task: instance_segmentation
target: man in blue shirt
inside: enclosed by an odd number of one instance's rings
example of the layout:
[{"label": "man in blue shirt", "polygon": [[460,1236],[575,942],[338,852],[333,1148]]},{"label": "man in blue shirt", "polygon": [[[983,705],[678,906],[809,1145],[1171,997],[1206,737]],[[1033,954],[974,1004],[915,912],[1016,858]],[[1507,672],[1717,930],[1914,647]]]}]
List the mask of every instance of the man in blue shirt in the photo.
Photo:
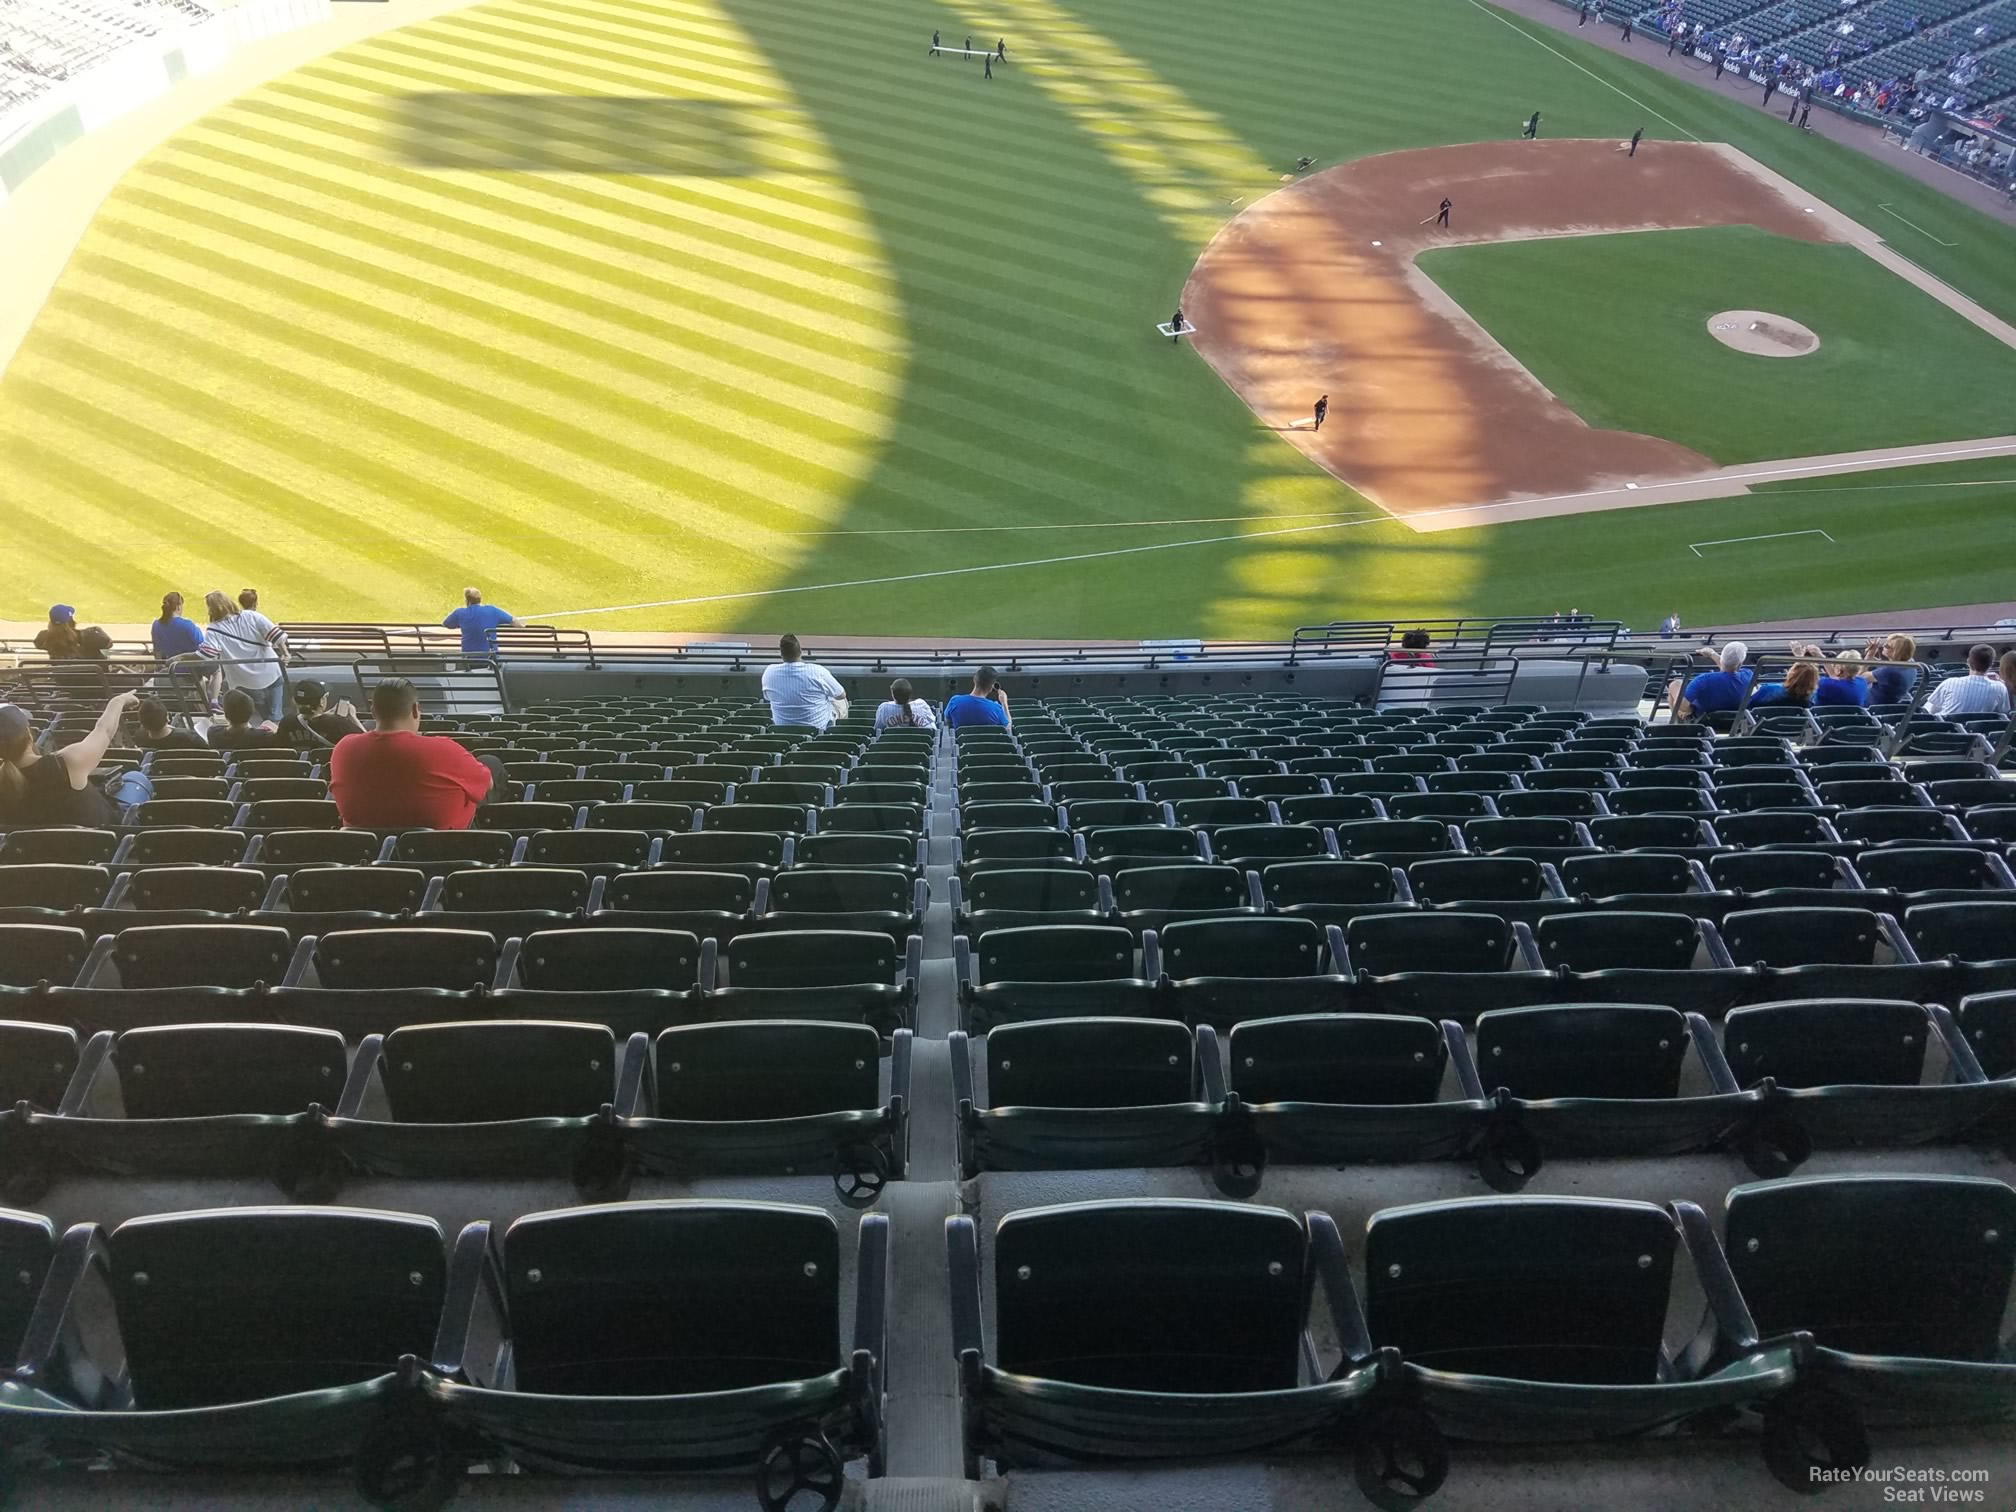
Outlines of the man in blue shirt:
[{"label": "man in blue shirt", "polygon": [[1008,727],[1011,723],[1006,693],[998,687],[998,675],[993,667],[984,665],[974,672],[971,693],[953,696],[944,706],[942,722],[955,729],[968,726]]},{"label": "man in blue shirt", "polygon": [[465,604],[444,617],[443,627],[460,630],[462,654],[469,656],[493,656],[496,650],[495,632],[498,627],[516,624],[515,618],[497,607],[483,604],[481,591],[473,586],[465,589]]},{"label": "man in blue shirt", "polygon": [[1732,641],[1724,646],[1719,654],[1717,670],[1700,673],[1687,683],[1675,709],[1675,718],[1686,719],[1721,712],[1732,712],[1742,707],[1745,695],[1756,673],[1743,665],[1747,657],[1747,644]]}]

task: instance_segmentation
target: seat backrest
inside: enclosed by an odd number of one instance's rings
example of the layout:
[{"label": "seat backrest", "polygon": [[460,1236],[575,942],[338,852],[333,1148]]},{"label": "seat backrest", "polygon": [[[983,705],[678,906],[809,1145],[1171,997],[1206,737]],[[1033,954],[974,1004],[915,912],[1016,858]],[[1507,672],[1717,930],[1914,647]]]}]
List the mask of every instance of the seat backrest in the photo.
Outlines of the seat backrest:
[{"label": "seat backrest", "polygon": [[[651,835],[639,829],[597,828],[541,830],[528,837],[524,860],[535,865],[564,867],[583,866],[612,866],[639,867],[648,863],[651,849]],[[604,805],[593,811],[598,813],[625,806]]]},{"label": "seat backrest", "polygon": [[1122,1108],[1188,1102],[1194,1095],[1194,1047],[1190,1032],[1182,1023],[1144,1019],[1088,1016],[997,1026],[985,1040],[990,1107]]},{"label": "seat backrest", "polygon": [[102,865],[51,863],[0,866],[0,908],[43,908],[61,910],[96,906],[104,901],[111,886],[111,873]]},{"label": "seat backrest", "polygon": [[[598,804],[587,810],[587,829],[591,831],[612,831],[654,833],[681,833],[692,829],[695,810],[693,803],[635,799]],[[534,836],[535,843],[542,837]]]},{"label": "seat backrest", "polygon": [[1631,968],[1685,971],[1692,966],[1700,940],[1698,924],[1690,915],[1618,910],[1592,910],[1575,913],[1550,914],[1535,925],[1534,934],[1544,965],[1550,969],[1593,971]]},{"label": "seat backrest", "polygon": [[564,913],[577,911],[586,905],[592,884],[587,872],[560,867],[520,866],[500,868],[470,868],[451,873],[444,881],[440,902],[444,909],[464,911],[550,910]]},{"label": "seat backrest", "polygon": [[1725,844],[1749,846],[1814,844],[1832,843],[1840,837],[1822,816],[1813,813],[1766,810],[1752,813],[1719,815],[1715,821],[1717,835]]},{"label": "seat backrest", "polygon": [[975,942],[975,970],[979,982],[1076,982],[1132,979],[1134,975],[1134,942],[1130,931],[1123,926],[1070,924],[989,929]]},{"label": "seat backrest", "polygon": [[1950,838],[1952,833],[1946,816],[1934,810],[1920,807],[1883,806],[1858,808],[1841,812],[1833,821],[1835,829],[1842,839],[1880,843],[1898,840],[1936,841]]},{"label": "seat backrest", "polygon": [[1374,914],[1351,919],[1344,927],[1353,970],[1378,975],[1412,971],[1441,972],[1503,971],[1511,959],[1514,943],[1510,924],[1495,915],[1467,912]]},{"label": "seat backrest", "polygon": [[619,1050],[611,1030],[598,1024],[520,1020],[488,1020],[417,1025],[395,1029],[384,1041],[380,1071],[394,1120],[403,1123],[459,1123],[591,1115],[613,1099]]},{"label": "seat backrest", "polygon": [[967,887],[967,908],[974,913],[995,910],[1051,911],[1096,909],[1099,905],[1098,878],[1091,872],[1068,868],[1007,868],[991,869],[974,875]]},{"label": "seat backrest", "polygon": [[79,1053],[77,1032],[61,1025],[19,1021],[0,1021],[0,1107],[10,1109],[23,1100],[48,1113],[55,1111],[77,1066]]},{"label": "seat backrest", "polygon": [[395,913],[420,907],[427,887],[427,874],[414,868],[389,865],[308,867],[290,874],[287,893],[288,906],[295,912],[329,912],[362,911]]},{"label": "seat backrest", "polygon": [[114,1053],[127,1118],[184,1118],[239,1114],[295,1114],[317,1103],[333,1110],[342,1092],[348,1067],[343,1035],[330,1030],[263,1024],[202,1024],[130,1029],[119,1036]]},{"label": "seat backrest", "polygon": [[1452,848],[1448,826],[1441,821],[1424,818],[1361,821],[1339,824],[1334,830],[1340,851],[1346,856],[1386,853],[1421,854],[1445,852]]},{"label": "seat backrest", "polygon": [[1763,1004],[1730,1010],[1723,1024],[1724,1055],[1741,1085],[1748,1087],[1769,1075],[1781,1086],[1797,1088],[1843,1085],[1917,1085],[1921,1079],[1931,1024],[1923,1007],[1910,1001],[1867,999],[1812,999]]},{"label": "seat backrest", "polygon": [[698,984],[700,940],[687,931],[640,928],[540,929],[524,939],[516,970],[525,986],[542,991],[630,991],[642,989],[692,990]]},{"label": "seat backrest", "polygon": [[960,811],[960,829],[967,833],[991,829],[1058,828],[1057,811],[1049,804],[1031,801],[983,802],[963,806]]},{"label": "seat backrest", "polygon": [[1503,1088],[1522,1099],[1579,1098],[1651,1099],[1676,1097],[1681,1069],[1689,1040],[1684,1016],[1673,1008],[1648,1005],[1570,1005],[1486,1011],[1477,1019],[1477,1065],[1488,1090]]},{"label": "seat backrest", "polygon": [[1141,857],[1195,858],[1200,854],[1196,832],[1185,828],[1150,825],[1095,829],[1082,833],[1088,858],[1095,860],[1118,856]]},{"label": "seat backrest", "polygon": [[1229,861],[1244,863],[1294,858],[1318,858],[1327,854],[1323,831],[1313,823],[1285,823],[1226,827],[1215,832],[1212,838],[1214,854]]},{"label": "seat backrest", "polygon": [[785,847],[783,835],[763,832],[725,832],[711,828],[699,833],[670,835],[664,838],[660,853],[661,864],[689,867],[705,867],[733,865],[773,868],[782,864]]},{"label": "seat backrest", "polygon": [[704,1121],[737,1121],[804,1117],[879,1106],[878,1033],[867,1025],[820,1021],[764,1020],[674,1027],[660,1032],[655,1049],[657,1113],[661,1118]]},{"label": "seat backrest", "polygon": [[240,867],[164,866],[142,868],[132,873],[128,896],[135,908],[142,910],[196,909],[227,913],[259,907],[269,883],[261,870]]},{"label": "seat backrest", "polygon": [[2016,1192],[2000,1181],[1958,1176],[1865,1175],[1801,1179],[1738,1187],[1727,1195],[1726,1250],[1740,1290],[1763,1337],[1809,1331],[1822,1347],[1870,1356],[1987,1362],[2000,1359],[1999,1327],[2016,1271]]},{"label": "seat backrest", "polygon": [[1263,893],[1269,903],[1277,907],[1329,904],[1377,904],[1391,901],[1396,893],[1392,868],[1375,861],[1316,860],[1267,863],[1261,870]]},{"label": "seat backrest", "polygon": [[810,825],[810,810],[804,806],[737,801],[707,809],[705,825],[710,830],[781,835],[803,834]]},{"label": "seat backrest", "polygon": [[27,1328],[55,1253],[56,1236],[54,1222],[41,1214],[0,1208],[0,1349],[18,1360]]},{"label": "seat backrest", "polygon": [[1159,935],[1166,974],[1175,979],[1210,977],[1306,977],[1326,970],[1324,932],[1310,919],[1289,917],[1251,917],[1243,918],[1188,920],[1171,923]]},{"label": "seat backrest", "polygon": [[514,845],[511,835],[498,831],[468,830],[443,830],[439,831],[406,831],[395,838],[390,860],[395,863],[428,864],[463,862],[470,864],[501,865],[510,862]]},{"label": "seat backrest", "polygon": [[1772,968],[1817,964],[1872,964],[1880,935],[1877,914],[1858,908],[1811,907],[1745,910],[1727,913],[1720,928],[1725,945],[1736,964],[1761,964]]},{"label": "seat backrest", "polygon": [[277,866],[320,865],[363,866],[373,861],[381,848],[381,837],[367,831],[310,829],[271,831],[264,836],[260,853],[260,862]]},{"label": "seat backrest", "polygon": [[1237,867],[1220,865],[1181,865],[1128,868],[1115,873],[1112,884],[1116,904],[1123,913],[1141,910],[1182,909],[1224,909],[1230,912],[1250,905],[1245,873]]},{"label": "seat backrest", "polygon": [[[1967,846],[1917,847],[1908,846],[1866,849],[1856,860],[1857,870],[1869,886],[1909,892],[1939,889],[2001,889],[2001,884],[1985,852]],[[2009,898],[2016,902],[2016,893],[2008,893]]]},{"label": "seat backrest", "polygon": [[1178,801],[1172,805],[1178,825],[1212,828],[1219,826],[1243,826],[1271,823],[1273,816],[1265,799],[1258,798],[1223,797],[1219,798],[1195,798]]},{"label": "seat backrest", "polygon": [[812,929],[775,931],[740,936],[727,950],[733,986],[787,988],[893,983],[899,957],[897,946],[888,934],[857,931]]},{"label": "seat backrest", "polygon": [[1229,1089],[1248,1103],[1397,1104],[1436,1101],[1448,1053],[1439,1027],[1432,1020],[1396,1015],[1314,1014],[1245,1021],[1230,1030]]},{"label": "seat backrest", "polygon": [[111,830],[82,828],[56,827],[13,831],[0,838],[0,864],[11,865],[41,863],[101,865],[110,861],[120,842],[120,836]]},{"label": "seat backrest", "polygon": [[1691,889],[1692,876],[1685,857],[1669,853],[1648,852],[1585,855],[1569,857],[1560,862],[1559,872],[1566,890],[1574,896],[1607,897],[1631,893],[1684,894]]},{"label": "seat backrest", "polygon": [[664,1396],[735,1390],[825,1375],[840,1366],[839,1232],[831,1217],[815,1209],[754,1202],[627,1202],[533,1214],[513,1221],[501,1244],[518,1392],[576,1396]]},{"label": "seat backrest", "polygon": [[905,876],[888,871],[832,868],[794,868],[779,872],[771,881],[769,903],[774,912],[833,913],[887,912],[908,915],[913,905],[911,881]]},{"label": "seat backrest", "polygon": [[123,1224],[108,1237],[110,1281],[136,1407],[147,1411],[206,1407],[355,1384],[391,1372],[403,1354],[427,1358],[440,1321],[446,1274],[444,1235],[432,1219],[410,1215],[342,1209],[241,1207],[136,1218]]},{"label": "seat backrest", "polygon": [[801,838],[797,844],[795,863],[800,866],[819,866],[849,868],[889,867],[910,871],[916,869],[918,846],[916,836],[899,833],[864,833],[826,832]]},{"label": "seat backrest", "polygon": [[273,926],[223,923],[131,926],[118,934],[112,957],[124,988],[214,986],[245,989],[260,983],[279,985],[286,972],[293,946],[287,930]]},{"label": "seat backrest", "polygon": [[1413,862],[1407,868],[1408,883],[1419,900],[1428,904],[1457,903],[1505,900],[1538,900],[1546,894],[1540,862],[1521,857],[1459,857]]},{"label": "seat backrest", "polygon": [[746,914],[753,905],[755,881],[743,873],[694,870],[624,872],[610,878],[604,898],[605,906],[613,909],[670,912],[719,912],[735,915]]},{"label": "seat backrest", "polygon": [[318,938],[315,954],[316,978],[324,988],[354,989],[427,987],[463,990],[490,986],[496,974],[498,947],[493,937],[485,931],[416,927],[335,930]]},{"label": "seat backrest", "polygon": [[1827,853],[1792,850],[1722,851],[1708,858],[1707,867],[1711,880],[1719,887],[1753,891],[1782,888],[1827,889],[1834,885],[1836,874],[1835,858]]},{"label": "seat backrest", "polygon": [[1298,1384],[1308,1242],[1300,1221],[1281,1210],[1231,1204],[1159,1200],[1087,1203],[1014,1212],[1000,1222],[995,1241],[997,1359],[1004,1371],[1098,1387],[1162,1393],[1231,1393],[1286,1389]]},{"label": "seat backrest", "polygon": [[1915,905],[1904,911],[1905,934],[1922,961],[1951,957],[1975,962],[2016,957],[2016,899],[2003,900],[2002,895],[1980,901],[1958,901]]},{"label": "seat backrest", "polygon": [[1510,1197],[1435,1203],[1376,1212],[1368,1223],[1366,1258],[1367,1323],[1375,1347],[1397,1347],[1410,1362],[1437,1371],[1510,1379],[1602,1385],[1649,1385],[1657,1381],[1677,1233],[1667,1211],[1647,1203],[1578,1198]]},{"label": "seat backrest", "polygon": [[1596,843],[1613,849],[1656,848],[1693,848],[1701,843],[1701,826],[1695,817],[1682,814],[1634,814],[1589,819],[1588,826]]}]

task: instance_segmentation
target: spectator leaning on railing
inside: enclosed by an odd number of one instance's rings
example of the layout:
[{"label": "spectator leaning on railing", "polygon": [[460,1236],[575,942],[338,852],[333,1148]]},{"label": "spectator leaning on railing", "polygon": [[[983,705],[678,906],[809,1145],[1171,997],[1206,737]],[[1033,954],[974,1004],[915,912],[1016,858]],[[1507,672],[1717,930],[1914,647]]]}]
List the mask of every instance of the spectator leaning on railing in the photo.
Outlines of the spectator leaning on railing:
[{"label": "spectator leaning on railing", "polygon": [[[285,714],[283,665],[288,658],[287,638],[277,625],[256,610],[236,605],[221,590],[205,595],[209,621],[203,652],[219,660],[226,689],[239,689],[250,695],[261,718],[277,722]],[[257,595],[246,589],[242,597]]]},{"label": "spectator leaning on railing", "polygon": [[1968,655],[1968,672],[1964,675],[1948,678],[1933,688],[1923,707],[1925,713],[1934,717],[1951,718],[1978,715],[2008,715],[2011,708],[2010,689],[1991,674],[1998,663],[1993,646],[1979,644],[1971,648]]}]

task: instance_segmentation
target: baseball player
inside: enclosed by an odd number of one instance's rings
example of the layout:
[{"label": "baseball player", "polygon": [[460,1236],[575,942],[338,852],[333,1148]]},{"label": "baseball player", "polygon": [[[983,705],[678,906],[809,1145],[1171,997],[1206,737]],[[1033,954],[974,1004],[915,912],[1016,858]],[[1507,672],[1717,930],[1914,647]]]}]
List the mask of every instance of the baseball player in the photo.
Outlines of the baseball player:
[{"label": "baseball player", "polygon": [[1314,406],[1314,429],[1320,432],[1321,426],[1327,414],[1329,403],[1328,396],[1325,392],[1316,402]]}]

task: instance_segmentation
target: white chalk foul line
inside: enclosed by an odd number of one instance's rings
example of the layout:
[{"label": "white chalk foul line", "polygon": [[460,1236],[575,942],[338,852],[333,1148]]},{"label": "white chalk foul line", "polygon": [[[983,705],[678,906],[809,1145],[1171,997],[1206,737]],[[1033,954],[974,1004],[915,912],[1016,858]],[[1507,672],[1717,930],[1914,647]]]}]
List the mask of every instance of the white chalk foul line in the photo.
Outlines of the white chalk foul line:
[{"label": "white chalk foul line", "polygon": [[1702,554],[1701,547],[1735,544],[1812,535],[1820,535],[1833,545],[1835,539],[1825,531],[1818,529],[1801,530],[1722,539],[1690,544],[1690,550],[1699,558]]},{"label": "white chalk foul line", "polygon": [[525,618],[544,620],[748,600],[777,596],[828,591],[1064,564],[1136,554],[1297,535],[1393,522],[1384,514],[1332,521],[1328,523],[1232,534],[1019,561],[949,568],[820,584],[797,585],[694,596],[616,606],[538,612]]},{"label": "white chalk foul line", "polygon": [[1941,246],[1954,247],[1959,243],[1942,239],[1893,210],[1888,203],[1879,203],[1877,207]]},{"label": "white chalk foul line", "polygon": [[1697,142],[1703,140],[1618,86],[1603,78],[1525,29],[1517,25],[1509,18],[1491,10],[1477,0],[1467,0],[1471,5],[1498,20],[1537,45],[1671,127],[1689,140]]}]

